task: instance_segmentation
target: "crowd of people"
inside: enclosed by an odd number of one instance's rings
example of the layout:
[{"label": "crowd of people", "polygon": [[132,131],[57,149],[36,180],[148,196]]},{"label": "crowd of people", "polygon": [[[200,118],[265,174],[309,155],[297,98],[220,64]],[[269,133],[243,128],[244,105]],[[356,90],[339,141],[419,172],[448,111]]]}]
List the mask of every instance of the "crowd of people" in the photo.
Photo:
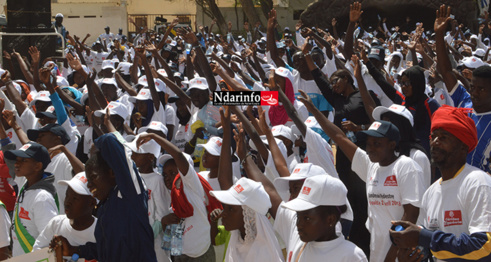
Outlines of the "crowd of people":
[{"label": "crowd of people", "polygon": [[[330,29],[310,28],[298,23],[295,32],[279,28],[275,9],[271,10],[266,29],[244,23],[243,34],[232,34],[230,22],[226,35],[214,34],[213,27],[177,28],[177,18],[161,33],[143,28],[134,36],[111,33],[109,27],[90,45],[65,29],[61,13],[53,24],[67,39],[64,59],[48,58],[41,62],[38,48],[30,46],[28,55],[5,50],[0,82],[0,110],[2,114],[0,129],[0,259],[18,256],[48,247],[55,251],[57,258],[84,261],[347,261],[490,261],[491,255],[491,61],[488,57],[490,49],[491,21],[487,14],[481,19],[478,32],[473,32],[451,17],[451,8],[443,5],[437,10],[434,25],[415,24],[388,29],[386,19],[381,19],[373,31],[362,24],[362,3],[354,2],[350,7],[348,28],[341,35],[335,18]],[[244,105],[217,106],[213,101],[213,92],[252,92],[277,91],[279,104],[270,106]],[[13,75],[18,64],[24,76]]]}]

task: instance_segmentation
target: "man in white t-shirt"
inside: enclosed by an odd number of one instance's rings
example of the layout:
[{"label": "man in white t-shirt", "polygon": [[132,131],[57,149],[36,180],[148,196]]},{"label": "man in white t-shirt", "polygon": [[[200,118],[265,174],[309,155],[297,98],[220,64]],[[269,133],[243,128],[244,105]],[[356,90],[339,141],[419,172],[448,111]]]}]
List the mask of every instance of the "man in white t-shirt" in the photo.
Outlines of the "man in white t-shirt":
[{"label": "man in white t-shirt", "polygon": [[426,192],[423,197],[421,209],[422,215],[425,219],[423,229],[406,221],[398,221],[393,224],[402,225],[405,230],[400,232],[390,231],[396,245],[400,248],[411,248],[417,246],[431,249],[431,253],[439,261],[468,261],[472,260],[485,261],[490,261],[491,225],[491,177],[481,170],[466,163],[467,154],[475,148],[478,140],[476,127],[473,120],[460,109],[444,105],[435,112],[432,119],[430,144],[432,161],[441,171],[442,178],[436,181]]}]

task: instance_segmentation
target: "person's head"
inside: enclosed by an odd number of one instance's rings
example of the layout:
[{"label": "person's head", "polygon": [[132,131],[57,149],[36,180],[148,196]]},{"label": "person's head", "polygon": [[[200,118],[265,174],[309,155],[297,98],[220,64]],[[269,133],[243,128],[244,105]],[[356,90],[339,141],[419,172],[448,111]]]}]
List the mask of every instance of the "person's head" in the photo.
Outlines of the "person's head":
[{"label": "person's head", "polygon": [[297,228],[300,238],[303,242],[322,241],[327,241],[337,238],[335,227],[340,218],[341,214],[346,211],[347,195],[347,190],[343,183],[338,179],[334,178],[329,175],[318,175],[306,179],[303,185],[300,193],[297,198],[282,204],[284,207],[297,212]]},{"label": "person's head", "polygon": [[299,163],[294,167],[292,172],[289,177],[279,177],[274,180],[274,185],[276,189],[280,192],[284,192],[288,191],[290,194],[290,200],[296,199],[299,194],[304,182],[307,178],[319,175],[329,175],[322,167],[315,165],[311,163]]},{"label": "person's head", "polygon": [[205,78],[197,77],[189,81],[189,87],[187,91],[188,92],[193,104],[197,107],[201,109],[202,108],[210,101],[209,95],[209,91],[207,82]]},{"label": "person's head", "polygon": [[441,169],[446,169],[455,165],[456,164],[465,164],[467,155],[476,147],[478,140],[476,127],[474,121],[461,109],[445,105],[436,110],[434,114],[433,114],[431,126],[430,145],[431,160],[435,165]]},{"label": "person's head", "polygon": [[[167,154],[163,154],[158,160],[159,164],[162,165],[162,174],[164,181],[165,185],[167,189],[171,190],[175,179],[178,174],[179,174],[179,170],[174,160],[171,155]],[[186,158],[191,166],[194,166],[193,160],[192,160],[191,156],[185,153],[183,153]]]},{"label": "person's head", "polygon": [[[125,120],[127,120],[129,116],[129,113],[127,108],[123,103],[113,101],[108,104],[106,108],[102,110],[98,110],[94,112],[94,116],[103,118],[106,113],[106,110],[109,109],[110,116],[110,120],[116,130],[121,131],[123,130]],[[107,132],[106,127],[105,125],[101,125],[104,132]]]},{"label": "person's head", "polygon": [[133,152],[131,156],[132,160],[134,161],[140,172],[145,173],[150,173],[156,165],[156,161],[160,154],[161,148],[159,144],[153,140],[151,140],[139,146],[138,148],[137,141],[141,134],[146,134],[146,132],[143,132],[136,136],[131,143],[127,143],[127,145]]},{"label": "person's head", "polygon": [[93,44],[92,49],[98,53],[101,53],[103,51],[103,47],[101,42],[99,41],[97,41]]},{"label": "person's head", "polygon": [[202,163],[204,168],[218,168],[220,155],[222,147],[222,139],[219,137],[214,136],[216,137],[211,137],[207,143],[205,144],[198,144],[197,147],[200,148],[204,148],[204,153],[202,157]]},{"label": "person's head", "polygon": [[16,176],[29,178],[34,177],[40,178],[45,169],[51,161],[50,156],[47,149],[43,146],[35,142],[29,142],[24,145],[18,150],[10,150],[5,152],[5,158],[11,160],[16,160],[14,167]]},{"label": "person's head", "polygon": [[120,29],[119,27],[118,32],[120,35],[123,33],[123,29],[121,28]]},{"label": "person's head", "polygon": [[426,99],[425,91],[426,89],[426,82],[424,74],[424,70],[419,66],[413,66],[413,67],[406,69],[402,74],[400,83],[402,91],[406,98],[407,104],[412,104],[418,102],[422,99]]},{"label": "person's head", "polygon": [[210,191],[211,195],[221,202],[224,208],[222,215],[222,223],[227,231],[238,230],[242,232],[245,231],[244,227],[246,222],[244,220],[244,213],[253,211],[259,215],[266,215],[266,214],[271,206],[271,202],[269,196],[261,183],[245,178],[240,178],[233,186],[227,190],[215,191]]},{"label": "person's head", "polygon": [[354,82],[353,78],[351,74],[348,70],[344,69],[340,69],[333,73],[331,77],[330,78],[330,82],[333,92],[344,96],[347,97],[347,95],[353,91],[354,91]]},{"label": "person's head", "polygon": [[175,103],[176,107],[176,115],[178,118],[181,124],[186,124],[189,120],[191,116],[191,115],[187,106],[183,99],[181,99],[177,96],[173,96],[175,97],[169,97],[168,100],[169,103]]},{"label": "person's head", "polygon": [[102,69],[102,77],[106,79],[110,79],[113,78],[114,75],[113,70],[115,70],[115,62],[112,60],[107,59],[103,61],[101,69]]},{"label": "person's head", "polygon": [[308,65],[307,67],[306,60],[304,54],[300,51],[299,51],[295,53],[292,58],[293,62],[294,68],[301,73],[305,73],[309,72]]},{"label": "person's head", "polygon": [[366,141],[366,151],[369,157],[372,162],[379,163],[382,167],[392,163],[395,158],[395,154],[394,152],[400,140],[400,136],[398,128],[390,122],[380,120],[372,123],[368,130],[359,132],[356,135],[358,139],[362,141]]},{"label": "person's head", "polygon": [[67,76],[67,79],[70,85],[72,86],[83,87],[85,84],[85,77],[79,72],[75,71],[73,72]]},{"label": "person's head", "polygon": [[35,141],[40,144],[47,148],[51,148],[58,145],[66,145],[70,140],[69,136],[63,127],[57,124],[48,124],[38,129],[31,129],[27,130],[27,136],[31,141]]},{"label": "person's head", "polygon": [[64,16],[62,15],[64,14],[59,13],[57,14],[56,14],[55,18],[55,22],[57,26],[61,26],[63,21]]},{"label": "person's head", "polygon": [[313,48],[311,54],[313,60],[318,67],[321,68],[324,66],[325,62],[324,54],[322,50],[320,48],[316,47],[317,48]]},{"label": "person's head", "polygon": [[370,49],[370,53],[368,55],[369,60],[370,60],[375,67],[379,69],[383,68],[385,61],[385,51],[384,47],[380,46],[374,46]]},{"label": "person's head", "polygon": [[272,132],[274,137],[281,140],[284,144],[287,149],[287,155],[290,156],[293,152],[295,137],[292,132],[291,128],[288,127],[284,125],[279,125],[272,127],[271,132]]},{"label": "person's head", "polygon": [[108,26],[107,25],[104,29],[107,35],[108,34],[110,33],[110,27]]},{"label": "person's head", "polygon": [[113,171],[103,157],[100,151],[96,151],[88,160],[85,166],[85,170],[88,182],[87,186],[94,197],[101,201],[103,201],[107,199],[112,189],[116,186],[116,182],[115,175]]},{"label": "person's head", "polygon": [[142,127],[138,130],[138,134],[141,134],[145,132],[149,133],[153,133],[158,135],[163,138],[167,138],[168,128],[162,122],[158,121],[152,121],[148,126]]},{"label": "person's head", "polygon": [[116,101],[118,98],[118,88],[116,82],[113,78],[104,78],[102,82],[101,83],[101,89],[102,93],[107,101],[111,102],[112,101]]},{"label": "person's head", "polygon": [[388,67],[396,69],[399,68],[402,60],[402,54],[399,52],[394,52],[391,57],[390,64],[390,66]]},{"label": "person's head", "polygon": [[282,90],[282,91],[286,93],[286,90],[287,86],[293,88],[292,86],[293,80],[293,76],[291,72],[287,68],[281,67],[279,67],[275,69],[270,71],[269,80],[269,84],[273,86],[279,86]]},{"label": "person's head", "polygon": [[85,172],[81,172],[74,177],[70,180],[61,180],[57,182],[59,185],[63,185],[67,186],[66,195],[64,202],[65,213],[67,217],[72,220],[76,220],[80,218],[90,218],[92,215],[93,209],[97,203],[96,199],[92,195],[87,185],[88,181]]},{"label": "person's head", "polygon": [[48,124],[56,123],[57,119],[56,113],[54,108],[53,106],[49,106],[46,111],[42,112],[38,112],[36,113],[36,117],[38,118],[41,125],[44,126]]},{"label": "person's head", "polygon": [[34,96],[32,102],[31,100],[30,105],[35,107],[37,113],[38,112],[45,112],[48,108],[48,107],[52,105],[52,103],[50,97],[50,93],[47,91],[40,91]]},{"label": "person's head", "polygon": [[469,91],[473,105],[474,110],[478,113],[482,113],[491,111],[491,67],[486,65],[487,66],[483,66],[476,68],[473,72],[473,77]]}]

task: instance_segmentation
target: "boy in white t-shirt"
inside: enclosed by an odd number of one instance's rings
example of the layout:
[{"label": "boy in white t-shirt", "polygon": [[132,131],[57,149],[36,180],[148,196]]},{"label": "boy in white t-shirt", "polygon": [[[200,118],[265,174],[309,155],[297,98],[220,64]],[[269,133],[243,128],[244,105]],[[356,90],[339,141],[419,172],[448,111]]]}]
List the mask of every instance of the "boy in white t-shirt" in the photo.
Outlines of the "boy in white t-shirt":
[{"label": "boy in white t-shirt", "polygon": [[67,185],[66,196],[64,203],[65,211],[65,215],[59,215],[51,219],[44,229],[36,239],[33,250],[38,250],[49,246],[54,236],[64,236],[72,246],[77,246],[82,245],[88,242],[95,242],[94,232],[97,220],[92,214],[94,208],[97,203],[87,186],[87,179],[84,172],[78,174],[70,180],[59,180],[58,184]]}]

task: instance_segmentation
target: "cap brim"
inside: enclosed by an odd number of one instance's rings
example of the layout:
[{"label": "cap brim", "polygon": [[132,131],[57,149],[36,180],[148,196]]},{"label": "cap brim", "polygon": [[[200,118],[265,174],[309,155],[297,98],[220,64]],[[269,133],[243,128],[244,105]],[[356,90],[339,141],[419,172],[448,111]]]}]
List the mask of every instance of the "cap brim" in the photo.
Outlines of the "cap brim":
[{"label": "cap brim", "polygon": [[39,137],[40,130],[36,129],[30,129],[28,130],[27,131],[27,135],[29,139],[29,140],[33,141],[37,141],[38,135]]},{"label": "cap brim", "polygon": [[374,130],[368,130],[364,131],[361,131],[356,133],[356,138],[362,140],[366,140],[367,136],[376,137],[382,138],[385,137],[385,136]]},{"label": "cap brim", "polygon": [[291,210],[296,211],[303,211],[307,210],[312,209],[318,206],[318,205],[313,204],[302,199],[297,198],[285,203],[283,203],[282,206]]},{"label": "cap brim", "polygon": [[64,185],[69,187],[76,193],[80,195],[93,196],[90,192],[88,192],[82,188],[78,185],[71,183],[70,180],[61,180],[56,183],[59,185]]},{"label": "cap brim", "polygon": [[181,98],[177,97],[179,96],[175,96],[173,97],[169,97],[168,99],[168,103],[174,103]]},{"label": "cap brim", "polygon": [[17,150],[8,150],[10,151],[6,151],[4,155],[5,157],[6,158],[10,160],[14,160],[18,157],[25,158],[31,158],[25,151]]},{"label": "cap brim", "polygon": [[169,154],[165,154],[161,156],[158,160],[159,164],[163,166],[168,160],[173,159],[173,157]]},{"label": "cap brim", "polygon": [[99,117],[103,116],[105,114],[105,110],[98,110],[94,112],[94,116]]},{"label": "cap brim", "polygon": [[38,118],[47,117],[53,119],[57,119],[57,116],[52,113],[46,112],[39,112],[38,114],[37,112],[35,116]]},{"label": "cap brim", "polygon": [[307,178],[305,177],[295,177],[289,176],[291,177],[279,177],[274,180],[273,183],[276,189],[280,191],[289,191],[289,182],[292,181],[297,181],[304,180]]},{"label": "cap brim", "polygon": [[195,146],[198,148],[203,148],[209,153],[214,156],[220,156],[220,152],[216,152],[216,150],[210,146],[206,144],[199,144]]},{"label": "cap brim", "polygon": [[210,194],[216,198],[216,199],[222,203],[230,205],[243,205],[243,203],[242,203],[234,197],[232,195],[228,190],[223,190],[221,191],[210,191]]},{"label": "cap brim", "polygon": [[375,108],[372,113],[372,117],[376,120],[381,120],[381,115],[385,113],[391,111],[386,107],[383,106],[379,106]]},{"label": "cap brim", "polygon": [[384,59],[381,59],[381,57],[377,55],[368,55],[368,58],[371,59],[375,59],[379,61],[384,61]]}]

